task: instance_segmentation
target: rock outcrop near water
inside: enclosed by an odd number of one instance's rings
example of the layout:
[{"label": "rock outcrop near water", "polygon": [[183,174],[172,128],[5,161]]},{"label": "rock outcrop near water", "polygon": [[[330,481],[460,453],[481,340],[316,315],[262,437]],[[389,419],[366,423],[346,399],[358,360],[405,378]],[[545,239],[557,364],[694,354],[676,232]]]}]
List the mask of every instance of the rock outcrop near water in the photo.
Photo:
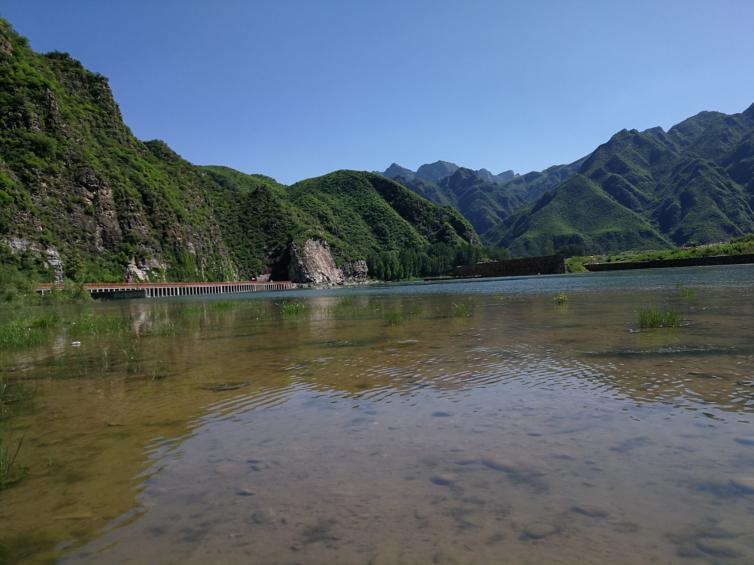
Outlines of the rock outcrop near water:
[{"label": "rock outcrop near water", "polygon": [[[72,279],[81,281],[146,280],[244,280],[270,271],[276,279],[287,276],[292,247],[305,250],[311,241],[321,241],[336,269],[323,263],[306,271],[293,264],[292,270],[303,278],[335,280],[366,276],[366,260],[379,255],[388,260],[407,252],[424,266],[444,264],[438,256],[453,256],[458,249],[479,243],[474,230],[458,212],[435,205],[382,176],[365,172],[339,171],[287,187],[263,175],[249,175],[223,167],[198,167],[184,160],[161,141],[139,141],[125,125],[106,78],[88,70],[66,53],[38,54],[0,18],[0,268],[36,273],[44,280]],[[301,265],[310,264],[306,253]]]},{"label": "rock outcrop near water", "polygon": [[320,285],[337,285],[347,283],[354,283],[365,282],[368,278],[368,267],[366,261],[360,260],[344,263],[341,267],[337,267],[328,242],[317,239],[308,239],[302,245],[292,244],[290,250],[291,258],[288,272],[290,281],[298,283],[304,283]]}]

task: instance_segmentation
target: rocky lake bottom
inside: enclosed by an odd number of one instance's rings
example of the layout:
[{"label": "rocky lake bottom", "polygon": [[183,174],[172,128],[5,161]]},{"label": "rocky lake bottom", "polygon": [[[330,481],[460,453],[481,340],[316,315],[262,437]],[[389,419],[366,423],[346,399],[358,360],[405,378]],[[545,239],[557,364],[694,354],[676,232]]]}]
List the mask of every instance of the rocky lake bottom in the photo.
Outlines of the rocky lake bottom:
[{"label": "rocky lake bottom", "polygon": [[[92,306],[98,315],[123,320],[127,330],[90,337],[74,348],[66,334],[34,349],[0,353],[1,376],[34,390],[30,408],[0,422],[5,438],[24,438],[18,461],[29,469],[26,479],[0,493],[0,544],[7,558],[68,563],[751,563],[754,559],[754,266],[735,266],[643,271],[262,294],[251,296],[110,302]],[[681,327],[638,331],[638,310],[652,307],[679,312]]]}]

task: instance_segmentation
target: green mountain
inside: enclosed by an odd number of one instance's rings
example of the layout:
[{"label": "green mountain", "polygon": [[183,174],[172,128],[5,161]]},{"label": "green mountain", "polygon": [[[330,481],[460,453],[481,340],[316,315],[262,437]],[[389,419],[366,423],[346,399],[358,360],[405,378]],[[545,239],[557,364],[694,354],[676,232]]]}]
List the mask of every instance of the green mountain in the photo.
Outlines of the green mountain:
[{"label": "green mountain", "polygon": [[754,105],[740,114],[728,115],[717,112],[703,112],[678,124],[666,132],[658,127],[643,131],[623,130],[585,157],[568,165],[561,165],[492,183],[484,173],[458,168],[440,178],[436,177],[448,166],[428,165],[434,176],[421,178],[418,173],[393,165],[383,173],[434,202],[455,207],[470,221],[487,244],[509,248],[513,255],[537,255],[557,251],[567,254],[612,253],[632,249],[658,249],[686,244],[718,242],[754,232],[754,109]]},{"label": "green mountain", "polygon": [[[588,156],[579,166],[578,175],[590,181],[600,192],[581,193],[570,205],[589,212],[584,216],[570,214],[563,208],[574,184],[567,181],[552,189],[532,206],[507,219],[487,236],[488,240],[510,248],[514,254],[538,254],[554,248],[569,253],[615,252],[630,249],[650,249],[684,244],[718,242],[754,231],[754,105],[743,113],[731,115],[714,112],[703,112],[675,126],[667,132],[658,127],[642,131],[622,130]],[[615,229],[612,237],[594,237],[594,215]],[[605,195],[613,206],[605,207]],[[552,222],[557,215],[562,221]]]},{"label": "green mountain", "polygon": [[400,261],[393,274],[410,270],[429,274],[479,242],[470,224],[454,209],[439,207],[396,183],[370,172],[340,171],[286,187],[265,176],[244,174],[224,167],[197,167],[185,161],[161,141],[140,142],[124,124],[105,77],[91,72],[64,53],[36,54],[5,20],[0,20],[0,267],[36,271],[45,278],[58,277],[95,281],[131,279],[213,280],[246,278],[270,271],[283,278],[294,261],[300,262],[308,240],[322,243],[316,248],[338,267],[349,268],[357,261]]},{"label": "green mountain", "polygon": [[580,253],[582,249],[654,249],[668,247],[668,241],[660,235],[654,227],[637,213],[621,205],[597,183],[582,175],[578,174],[539,199],[535,205],[512,216],[502,225],[500,237],[510,242],[510,251],[517,256],[550,254],[557,251],[568,255]]},{"label": "green mountain", "polygon": [[468,219],[484,241],[495,244],[500,237],[496,230],[504,220],[577,172],[580,161],[570,165],[554,166],[544,171],[518,175],[509,170],[495,175],[485,169],[474,170],[458,166],[451,162],[439,161],[423,165],[415,172],[394,163],[381,174],[401,183],[413,191],[437,204],[452,206],[457,209]]}]

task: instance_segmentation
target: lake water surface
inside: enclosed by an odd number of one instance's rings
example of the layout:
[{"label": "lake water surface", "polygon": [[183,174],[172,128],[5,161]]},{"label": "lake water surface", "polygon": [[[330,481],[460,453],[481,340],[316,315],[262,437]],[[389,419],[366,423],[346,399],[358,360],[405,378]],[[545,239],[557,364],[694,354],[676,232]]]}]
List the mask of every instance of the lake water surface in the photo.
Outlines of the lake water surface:
[{"label": "lake water surface", "polygon": [[[0,370],[6,380],[21,381],[34,392],[31,408],[0,423],[7,437],[24,438],[19,458],[31,473],[23,482],[0,493],[0,545],[5,559],[56,560],[70,563],[754,563],[754,266],[624,272],[264,294],[212,300],[184,299],[101,303],[92,307],[98,315],[126,321],[126,330],[83,337],[78,348],[63,334],[44,347],[0,354]],[[639,309],[656,306],[680,312],[684,327],[637,332]],[[552,300],[557,293],[568,294],[564,305]]]}]

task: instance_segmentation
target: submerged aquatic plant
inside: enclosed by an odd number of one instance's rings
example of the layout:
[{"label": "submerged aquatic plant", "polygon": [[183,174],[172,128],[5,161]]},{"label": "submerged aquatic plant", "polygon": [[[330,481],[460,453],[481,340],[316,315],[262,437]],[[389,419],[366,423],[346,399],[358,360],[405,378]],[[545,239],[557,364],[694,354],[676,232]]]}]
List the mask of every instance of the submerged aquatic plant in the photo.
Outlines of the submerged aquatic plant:
[{"label": "submerged aquatic plant", "polygon": [[455,317],[469,317],[471,314],[471,310],[469,304],[463,304],[465,303],[457,304],[453,303],[452,306],[452,315]]},{"label": "submerged aquatic plant", "polygon": [[28,472],[27,468],[16,464],[17,459],[23,444],[23,436],[18,442],[15,447],[6,447],[5,443],[1,435],[0,438],[0,491],[10,487],[24,479]]},{"label": "submerged aquatic plant", "polygon": [[641,329],[670,328],[678,327],[681,323],[681,315],[671,310],[661,310],[653,308],[647,309],[641,309],[639,313],[639,325]]},{"label": "submerged aquatic plant", "polygon": [[91,313],[86,313],[70,323],[69,328],[69,335],[73,337],[88,336],[95,336],[103,334],[110,334],[131,331],[125,319],[119,316],[106,315]]},{"label": "submerged aquatic plant", "polygon": [[229,310],[233,309],[236,305],[236,303],[232,301],[222,300],[224,301],[212,301],[207,303],[206,307],[210,310],[222,311]]},{"label": "submerged aquatic plant", "polygon": [[2,420],[10,415],[13,407],[28,399],[29,395],[26,389],[19,383],[9,383],[0,376],[0,420]]},{"label": "submerged aquatic plant", "polygon": [[0,349],[10,349],[34,346],[43,343],[46,338],[46,332],[40,328],[36,328],[31,326],[23,320],[15,320],[0,327]]},{"label": "submerged aquatic plant", "polygon": [[560,306],[564,305],[568,303],[569,299],[568,295],[564,293],[558,293],[553,297],[553,301],[554,301],[556,305]]},{"label": "submerged aquatic plant", "polygon": [[385,323],[390,326],[395,326],[403,324],[405,320],[404,316],[399,312],[392,311],[394,312],[386,312],[383,316]]},{"label": "submerged aquatic plant", "polygon": [[685,299],[690,299],[694,297],[694,290],[688,287],[682,282],[676,283],[676,288],[680,296]]},{"label": "submerged aquatic plant", "polygon": [[293,317],[301,315],[305,313],[307,309],[306,305],[301,302],[284,302],[279,305],[283,317]]}]

